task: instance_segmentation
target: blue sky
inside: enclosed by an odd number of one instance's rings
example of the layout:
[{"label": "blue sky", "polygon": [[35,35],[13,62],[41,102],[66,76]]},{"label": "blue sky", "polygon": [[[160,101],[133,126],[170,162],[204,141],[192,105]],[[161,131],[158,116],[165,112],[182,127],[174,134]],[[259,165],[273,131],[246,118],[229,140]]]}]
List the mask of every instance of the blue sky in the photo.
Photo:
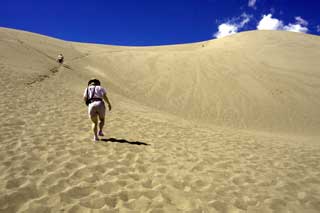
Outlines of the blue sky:
[{"label": "blue sky", "polygon": [[1,3],[0,26],[24,30],[42,34],[66,40],[73,41],[119,45],[140,46],[174,44],[187,43],[219,38],[243,31],[260,29],[285,30],[320,35],[320,0],[193,0],[93,0],[89,1],[75,0],[2,0]]}]

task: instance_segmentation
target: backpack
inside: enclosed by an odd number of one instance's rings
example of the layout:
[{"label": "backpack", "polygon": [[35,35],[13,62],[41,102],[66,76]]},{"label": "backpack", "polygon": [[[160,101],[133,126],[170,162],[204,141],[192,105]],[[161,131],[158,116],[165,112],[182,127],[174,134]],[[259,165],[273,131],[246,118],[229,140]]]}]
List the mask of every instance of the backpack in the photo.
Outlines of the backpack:
[{"label": "backpack", "polygon": [[89,98],[89,92],[88,94],[89,87],[87,87],[86,94],[87,92],[86,101],[86,105],[88,106],[91,102],[92,98],[93,99],[95,92],[95,86],[92,94],[92,96],[93,97]]}]

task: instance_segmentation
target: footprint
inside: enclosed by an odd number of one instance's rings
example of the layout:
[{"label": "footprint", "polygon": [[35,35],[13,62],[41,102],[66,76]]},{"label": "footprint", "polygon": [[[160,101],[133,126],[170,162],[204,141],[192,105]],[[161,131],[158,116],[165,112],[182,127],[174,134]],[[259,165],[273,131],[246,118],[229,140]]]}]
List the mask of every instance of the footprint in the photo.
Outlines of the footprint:
[{"label": "footprint", "polygon": [[118,192],[120,188],[116,182],[107,182],[103,183],[104,184],[98,186],[97,189],[99,191],[105,194],[113,194]]},{"label": "footprint", "polygon": [[75,186],[77,187],[73,187],[69,189],[65,192],[66,195],[70,197],[75,199],[79,199],[87,196],[91,194],[94,190],[94,188],[90,186]]},{"label": "footprint", "polygon": [[7,180],[6,187],[8,189],[10,189],[17,188],[24,184],[27,180],[25,177],[20,177],[18,178],[13,178],[8,181]]}]

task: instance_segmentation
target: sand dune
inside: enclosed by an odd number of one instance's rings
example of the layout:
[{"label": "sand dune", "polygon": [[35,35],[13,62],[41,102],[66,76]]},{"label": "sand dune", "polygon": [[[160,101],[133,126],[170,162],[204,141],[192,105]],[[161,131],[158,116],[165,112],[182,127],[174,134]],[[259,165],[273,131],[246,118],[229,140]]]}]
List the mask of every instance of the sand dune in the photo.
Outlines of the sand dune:
[{"label": "sand dune", "polygon": [[318,37],[293,33],[275,32],[248,32],[223,39],[182,46],[145,48],[128,48],[115,51],[103,46],[91,52],[88,65],[84,67],[87,71],[101,76],[116,86],[123,95],[153,107],[193,120],[231,127],[293,133],[308,134],[318,134],[320,129],[319,92],[320,75],[318,71],[320,51],[320,45]]},{"label": "sand dune", "polygon": [[[0,105],[0,212],[320,212],[320,147],[319,143],[320,117],[320,60],[320,39],[316,36],[285,32],[263,31],[242,33],[222,39],[191,44],[155,47],[128,47],[88,44],[64,41],[23,31],[0,28],[0,82],[2,86]],[[82,99],[82,93],[90,77],[98,77],[108,89],[113,108],[107,115],[106,137],[97,144],[91,142],[90,125]],[[59,52],[65,54],[66,62],[61,66],[54,61]]]}]

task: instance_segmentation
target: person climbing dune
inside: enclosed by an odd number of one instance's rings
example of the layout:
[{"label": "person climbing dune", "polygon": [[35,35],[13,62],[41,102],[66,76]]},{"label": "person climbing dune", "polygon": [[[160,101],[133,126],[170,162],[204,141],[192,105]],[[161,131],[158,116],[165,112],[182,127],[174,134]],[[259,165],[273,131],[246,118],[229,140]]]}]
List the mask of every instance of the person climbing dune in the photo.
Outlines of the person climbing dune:
[{"label": "person climbing dune", "polygon": [[[88,107],[88,115],[92,122],[92,128],[94,135],[93,141],[99,141],[99,136],[104,136],[103,132],[103,128],[105,123],[105,112],[106,110],[104,101],[107,103],[109,111],[111,111],[111,104],[107,96],[107,93],[105,88],[101,87],[101,82],[97,79],[91,79],[88,83],[88,87],[85,89],[83,97],[85,102]],[[99,122],[99,132],[98,129],[98,120]]]},{"label": "person climbing dune", "polygon": [[57,62],[61,64],[62,64],[64,60],[64,56],[60,53],[57,58]]}]

